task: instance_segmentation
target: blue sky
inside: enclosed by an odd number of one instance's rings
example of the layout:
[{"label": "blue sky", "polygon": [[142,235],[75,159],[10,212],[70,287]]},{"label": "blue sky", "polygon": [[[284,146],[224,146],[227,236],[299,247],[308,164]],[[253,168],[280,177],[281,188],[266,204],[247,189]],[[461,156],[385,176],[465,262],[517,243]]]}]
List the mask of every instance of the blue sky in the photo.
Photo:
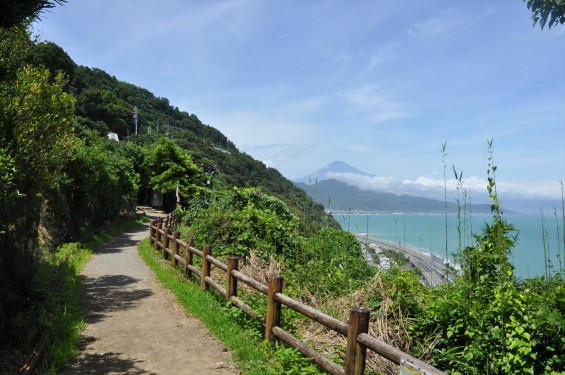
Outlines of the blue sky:
[{"label": "blue sky", "polygon": [[443,187],[442,143],[446,142],[448,178],[452,179],[452,164],[463,173],[465,187],[485,192],[487,140],[493,139],[501,198],[519,196],[561,198],[560,180],[565,180],[565,26],[559,25],[550,30],[533,27],[527,7],[521,0],[460,0],[341,1],[301,0],[271,1],[249,0],[218,1],[76,0],[45,13],[35,27],[43,39],[57,43],[80,65],[100,68],[120,79],[147,89],[224,133],[238,148],[293,179],[306,175],[337,159],[378,177],[347,180],[359,186],[402,193],[423,193]]}]

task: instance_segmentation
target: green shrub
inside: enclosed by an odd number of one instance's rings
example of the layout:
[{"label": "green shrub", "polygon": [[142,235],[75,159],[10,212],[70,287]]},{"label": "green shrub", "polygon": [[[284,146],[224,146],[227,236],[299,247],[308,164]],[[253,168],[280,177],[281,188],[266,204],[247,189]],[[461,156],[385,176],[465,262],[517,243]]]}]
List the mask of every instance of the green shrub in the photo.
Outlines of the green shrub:
[{"label": "green shrub", "polygon": [[255,250],[260,257],[267,258],[272,255],[291,254],[294,250],[298,236],[298,219],[289,212],[285,204],[276,198],[264,194],[257,188],[235,188],[212,195],[208,194],[203,194],[196,198],[192,199],[188,207],[180,212],[187,227],[181,228],[184,237],[195,237],[200,244],[212,244],[215,255],[234,255],[246,257],[251,249]]}]

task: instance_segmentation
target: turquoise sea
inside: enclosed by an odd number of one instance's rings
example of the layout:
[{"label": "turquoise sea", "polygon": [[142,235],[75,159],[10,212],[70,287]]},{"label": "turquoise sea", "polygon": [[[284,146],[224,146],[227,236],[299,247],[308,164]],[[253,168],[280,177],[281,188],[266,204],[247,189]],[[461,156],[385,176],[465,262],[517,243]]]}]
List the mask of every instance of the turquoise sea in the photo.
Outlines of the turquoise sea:
[{"label": "turquoise sea", "polygon": [[[375,238],[392,241],[419,249],[424,252],[435,254],[445,259],[446,255],[446,235],[445,224],[446,216],[438,214],[334,214],[335,219],[340,223],[343,229],[353,233],[362,233]],[[518,229],[518,235],[517,244],[511,255],[516,275],[521,278],[528,278],[544,274],[544,245],[542,231],[542,215],[505,215],[506,220]],[[457,215],[447,215],[447,242],[449,259],[458,248],[460,241],[463,247],[472,243],[471,233],[479,233],[484,225],[492,222],[492,215],[474,215],[460,224],[461,240],[459,240]],[[554,270],[558,270],[564,257],[563,248],[563,223],[560,211],[555,216],[553,212],[543,216],[543,227],[545,231],[545,243],[549,253],[549,258]]]}]

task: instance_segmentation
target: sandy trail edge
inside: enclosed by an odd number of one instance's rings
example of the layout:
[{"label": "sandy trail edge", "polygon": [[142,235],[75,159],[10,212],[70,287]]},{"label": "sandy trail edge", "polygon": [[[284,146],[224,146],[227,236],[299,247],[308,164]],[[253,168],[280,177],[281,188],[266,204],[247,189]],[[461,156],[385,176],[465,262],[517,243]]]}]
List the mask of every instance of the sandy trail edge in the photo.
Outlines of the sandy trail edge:
[{"label": "sandy trail edge", "polygon": [[79,356],[67,365],[62,374],[238,374],[232,364],[229,352],[216,340],[211,337],[201,322],[187,315],[177,303],[171,293],[157,282],[154,275],[140,258],[137,251],[137,245],[148,236],[148,226],[142,226],[115,237],[98,248],[82,272],[83,286],[82,296],[86,327],[82,334]]}]

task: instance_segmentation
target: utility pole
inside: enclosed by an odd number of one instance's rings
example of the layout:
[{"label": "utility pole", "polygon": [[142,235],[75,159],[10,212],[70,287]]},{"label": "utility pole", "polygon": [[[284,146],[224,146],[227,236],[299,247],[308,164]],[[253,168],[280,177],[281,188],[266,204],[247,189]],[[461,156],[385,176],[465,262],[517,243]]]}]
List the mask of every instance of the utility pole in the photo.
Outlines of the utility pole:
[{"label": "utility pole", "polygon": [[138,132],[138,110],[136,106],[134,106],[134,115],[133,115],[135,126],[135,133],[137,136]]}]

